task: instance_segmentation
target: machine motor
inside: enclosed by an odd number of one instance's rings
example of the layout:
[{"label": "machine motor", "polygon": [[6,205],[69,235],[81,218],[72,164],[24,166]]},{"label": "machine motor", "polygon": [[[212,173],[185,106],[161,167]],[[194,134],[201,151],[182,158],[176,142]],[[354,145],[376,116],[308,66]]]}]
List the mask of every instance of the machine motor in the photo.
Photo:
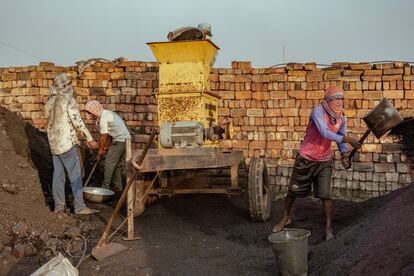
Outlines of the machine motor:
[{"label": "machine motor", "polygon": [[194,147],[198,147],[204,145],[204,129],[203,125],[199,122],[195,121],[178,121],[180,122],[169,123],[165,123],[161,124],[160,129],[160,145],[165,148],[171,148]]},{"label": "machine motor", "polygon": [[172,148],[195,147],[199,147],[203,146],[205,140],[215,141],[223,138],[223,134],[226,132],[224,128],[220,126],[213,126],[205,129],[201,122],[195,121],[179,121],[172,123],[165,123],[161,124],[160,129],[160,145],[164,148]]}]

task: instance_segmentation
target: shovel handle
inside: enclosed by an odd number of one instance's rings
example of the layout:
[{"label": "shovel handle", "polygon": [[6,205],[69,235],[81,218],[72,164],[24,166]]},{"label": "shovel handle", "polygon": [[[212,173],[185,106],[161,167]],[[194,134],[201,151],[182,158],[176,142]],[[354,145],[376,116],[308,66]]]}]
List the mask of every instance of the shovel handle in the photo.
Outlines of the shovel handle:
[{"label": "shovel handle", "polygon": [[[368,128],[360,139],[359,142],[362,144],[365,140],[371,131],[369,128]],[[351,165],[351,162],[354,155],[357,151],[357,149],[353,149],[348,158],[349,158],[349,165],[348,169]]]},{"label": "shovel handle", "polygon": [[87,187],[92,176],[99,162],[100,161],[96,161],[92,169],[91,170],[91,171],[84,185],[84,187]]},{"label": "shovel handle", "polygon": [[[108,234],[110,230],[112,225],[116,218],[122,205],[133,182],[139,170],[135,170],[133,174],[129,180],[118,201],[114,211],[113,212],[111,216],[99,241],[96,247],[100,247],[105,243],[107,243],[108,239]],[[137,163],[140,165],[144,159],[147,152],[149,148],[157,133],[157,129],[154,129],[151,134]]]}]

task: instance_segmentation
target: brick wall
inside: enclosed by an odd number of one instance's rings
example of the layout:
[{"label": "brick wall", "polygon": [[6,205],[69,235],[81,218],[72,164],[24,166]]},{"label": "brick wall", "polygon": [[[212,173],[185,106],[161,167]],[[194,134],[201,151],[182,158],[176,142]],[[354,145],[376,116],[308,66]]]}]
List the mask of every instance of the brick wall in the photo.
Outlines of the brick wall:
[{"label": "brick wall", "polygon": [[[211,89],[221,95],[219,114],[220,120],[228,116],[232,119],[234,130],[233,140],[220,142],[222,146],[242,149],[248,163],[250,158],[264,155],[268,158],[272,184],[275,191],[286,189],[296,153],[300,142],[303,137],[312,108],[322,100],[324,88],[333,85],[343,86],[345,92],[345,112],[348,118],[348,131],[360,136],[366,129],[362,117],[384,97],[388,97],[403,117],[414,117],[414,68],[403,62],[381,64],[351,63],[334,63],[330,68],[318,68],[315,63],[299,64],[289,64],[284,67],[261,69],[251,68],[250,62],[240,62],[234,61],[231,68],[213,69],[211,75]],[[141,147],[149,135],[151,128],[157,124],[156,101],[155,95],[158,85],[158,64],[150,62],[126,61],[107,63],[97,62],[88,68],[77,78],[77,67],[64,67],[56,66],[52,63],[43,62],[36,66],[8,68],[0,68],[0,105],[18,113],[36,127],[44,129],[46,122],[43,116],[43,108],[54,76],[61,72],[67,72],[75,78],[73,83],[80,108],[88,99],[97,99],[105,104],[107,108],[118,112],[126,122],[132,134],[135,147]],[[333,183],[334,188],[352,195],[355,191],[368,197],[375,196],[394,190],[412,181],[406,160],[394,138],[386,136],[378,140],[371,134],[367,139],[360,153],[356,154],[353,169],[345,171],[340,164],[338,152],[335,145],[335,169]],[[93,130],[93,121],[85,120],[89,127]]]}]

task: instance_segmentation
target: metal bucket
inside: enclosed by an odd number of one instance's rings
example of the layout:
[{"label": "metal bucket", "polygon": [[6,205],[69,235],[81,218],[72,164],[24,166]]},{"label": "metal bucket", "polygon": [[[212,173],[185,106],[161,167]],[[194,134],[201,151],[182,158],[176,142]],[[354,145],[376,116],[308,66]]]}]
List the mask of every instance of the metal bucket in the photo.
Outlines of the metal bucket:
[{"label": "metal bucket", "polygon": [[269,235],[268,240],[270,241],[272,248],[276,261],[279,272],[282,276],[285,275],[307,275],[308,263],[307,257],[308,255],[308,239],[311,235],[311,231],[300,229],[290,229],[286,228],[281,231]]},{"label": "metal bucket", "polygon": [[85,199],[89,201],[97,203],[101,203],[106,201],[112,197],[115,193],[111,190],[97,187],[83,187],[83,194]]},{"label": "metal bucket", "polygon": [[376,107],[366,114],[363,118],[364,122],[366,123],[368,127],[374,134],[378,139],[388,131],[399,124],[403,122],[403,119],[398,112],[388,100],[387,98],[384,98]]}]

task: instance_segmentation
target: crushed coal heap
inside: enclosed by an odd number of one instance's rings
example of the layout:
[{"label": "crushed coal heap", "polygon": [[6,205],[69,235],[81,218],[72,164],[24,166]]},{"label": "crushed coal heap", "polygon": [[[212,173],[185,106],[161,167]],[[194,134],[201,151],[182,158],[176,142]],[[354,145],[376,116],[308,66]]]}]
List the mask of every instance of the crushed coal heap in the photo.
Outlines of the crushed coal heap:
[{"label": "crushed coal heap", "polygon": [[399,141],[402,145],[402,150],[403,152],[406,156],[409,162],[412,169],[414,169],[414,118],[407,118],[400,124],[391,130],[390,135],[392,135],[399,138]]}]

